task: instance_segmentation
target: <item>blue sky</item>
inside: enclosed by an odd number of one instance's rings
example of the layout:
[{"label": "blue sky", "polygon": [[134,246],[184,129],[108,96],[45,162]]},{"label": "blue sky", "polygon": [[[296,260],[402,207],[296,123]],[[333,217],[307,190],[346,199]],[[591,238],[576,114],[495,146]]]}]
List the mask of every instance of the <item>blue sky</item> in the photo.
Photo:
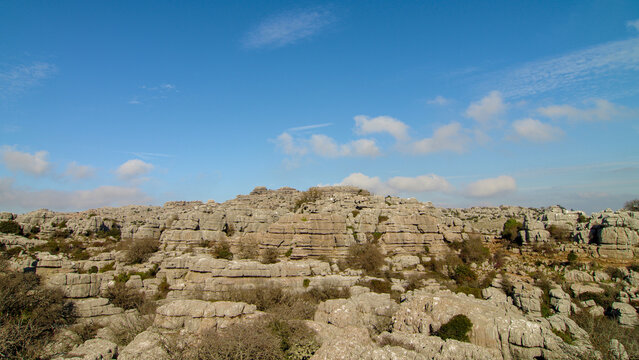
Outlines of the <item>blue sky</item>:
[{"label": "blue sky", "polygon": [[317,185],[352,184],[380,193],[416,198],[442,206],[500,205],[547,206],[555,204],[588,211],[619,207],[639,194],[639,1],[521,1],[318,2],[110,1],[1,1],[0,6],[0,210],[22,212],[40,208],[71,210],[130,204],[160,204],[169,200],[228,200],[257,186],[306,188]]}]

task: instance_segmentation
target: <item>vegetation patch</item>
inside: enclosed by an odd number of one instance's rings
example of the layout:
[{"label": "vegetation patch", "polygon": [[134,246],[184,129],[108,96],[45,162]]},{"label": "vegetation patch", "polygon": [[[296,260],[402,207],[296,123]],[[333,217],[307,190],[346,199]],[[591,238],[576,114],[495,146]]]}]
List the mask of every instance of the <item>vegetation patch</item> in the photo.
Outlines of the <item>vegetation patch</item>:
[{"label": "vegetation patch", "polygon": [[349,247],[348,254],[346,260],[347,266],[354,269],[361,269],[368,273],[374,273],[380,269],[384,264],[384,256],[381,252],[378,246],[372,243],[366,243],[362,244],[354,244]]},{"label": "vegetation patch", "polygon": [[129,244],[125,254],[125,261],[130,264],[137,264],[142,263],[147,261],[153,253],[159,250],[159,240],[150,238],[146,238],[142,239],[135,240]]},{"label": "vegetation patch", "polygon": [[566,344],[570,344],[570,346],[573,342],[574,341],[570,332],[566,329],[565,331],[561,331],[553,328],[552,330],[554,334],[561,338]]},{"label": "vegetation patch", "polygon": [[472,328],[473,325],[470,319],[466,316],[462,314],[458,314],[451,318],[447,323],[443,324],[440,328],[435,334],[444,340],[448,339],[452,339],[465,342],[469,342],[468,334]]},{"label": "vegetation patch", "polygon": [[322,194],[320,190],[314,187],[313,187],[302,193],[300,197],[295,203],[293,211],[295,212],[300,209],[303,205],[309,203],[313,203],[321,198]]},{"label": "vegetation patch", "polygon": [[10,271],[0,264],[0,326],[0,354],[3,359],[31,359],[40,358],[43,348],[50,339],[56,329],[74,322],[74,313],[72,303],[64,301],[62,290],[48,288],[41,285],[39,276],[32,273],[21,273]]},{"label": "vegetation patch", "polygon": [[510,217],[504,224],[501,236],[511,244],[520,246],[523,244],[523,240],[519,235],[519,231],[523,229],[523,224],[515,219]]},{"label": "vegetation patch", "polygon": [[0,222],[0,233],[2,233],[20,235],[22,234],[22,230],[19,224],[16,222],[12,220],[7,220],[9,221],[4,221]]},{"label": "vegetation patch", "polygon": [[215,258],[222,259],[232,260],[233,258],[233,254],[231,250],[230,246],[228,242],[224,240],[220,241],[214,246],[213,251],[213,255]]}]

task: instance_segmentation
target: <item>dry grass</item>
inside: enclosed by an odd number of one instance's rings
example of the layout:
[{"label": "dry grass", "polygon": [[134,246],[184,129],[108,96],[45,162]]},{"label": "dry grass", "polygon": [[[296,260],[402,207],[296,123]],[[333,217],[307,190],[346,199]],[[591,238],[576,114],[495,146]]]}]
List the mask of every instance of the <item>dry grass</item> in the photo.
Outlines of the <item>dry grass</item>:
[{"label": "dry grass", "polygon": [[611,339],[616,339],[623,344],[631,359],[639,359],[639,327],[629,328],[625,328],[618,324],[616,320],[610,319],[604,316],[598,317],[591,316],[587,311],[580,311],[570,317],[583,329],[587,332],[595,349],[602,353],[603,360],[610,360],[614,359],[613,355],[609,352],[609,347]]},{"label": "dry grass", "polygon": [[47,288],[41,285],[38,275],[27,273],[20,273],[9,271],[0,264],[0,359],[29,359],[38,358],[43,347],[52,336],[55,329],[69,324],[74,321],[74,317],[72,304],[65,301],[61,290]]}]

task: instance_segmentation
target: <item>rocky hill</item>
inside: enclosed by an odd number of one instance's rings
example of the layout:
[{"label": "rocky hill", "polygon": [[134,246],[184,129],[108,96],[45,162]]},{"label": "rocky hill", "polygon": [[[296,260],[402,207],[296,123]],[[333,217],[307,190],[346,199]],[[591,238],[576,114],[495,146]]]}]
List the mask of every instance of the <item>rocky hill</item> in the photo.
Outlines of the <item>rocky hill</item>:
[{"label": "rocky hill", "polygon": [[[0,242],[7,273],[35,274],[44,286],[62,290],[62,300],[73,306],[74,320],[40,335],[39,357],[101,359],[241,358],[232,344],[253,335],[265,350],[275,343],[273,353],[247,357],[302,359],[521,359],[639,358],[639,212],[608,210],[590,215],[557,206],[541,209],[508,206],[444,209],[412,199],[375,196],[364,190],[350,187],[323,187],[300,191],[289,188],[274,190],[259,187],[228,202],[171,202],[158,206],[131,206],[64,213],[40,210],[24,214],[0,213]],[[0,354],[9,354],[6,337],[0,336]],[[3,287],[1,296],[9,296],[11,288]],[[227,348],[226,358],[218,353]],[[16,345],[14,353],[25,350]]]}]

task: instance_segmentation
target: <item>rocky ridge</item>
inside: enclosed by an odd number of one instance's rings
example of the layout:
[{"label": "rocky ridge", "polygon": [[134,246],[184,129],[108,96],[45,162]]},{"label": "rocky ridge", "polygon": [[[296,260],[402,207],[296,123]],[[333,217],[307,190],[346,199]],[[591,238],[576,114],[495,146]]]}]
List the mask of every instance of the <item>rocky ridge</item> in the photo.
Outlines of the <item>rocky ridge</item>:
[{"label": "rocky ridge", "polygon": [[[322,342],[312,358],[417,359],[455,359],[578,358],[596,352],[586,332],[568,316],[584,311],[596,315],[611,315],[622,326],[633,328],[639,323],[639,269],[630,265],[639,257],[639,212],[608,210],[590,215],[557,207],[538,209],[509,206],[444,210],[412,199],[375,196],[364,190],[350,187],[314,188],[304,192],[289,188],[274,190],[259,187],[228,202],[171,202],[159,206],[134,206],[94,209],[72,214],[40,210],[24,214],[0,213],[0,221],[18,223],[21,234],[0,234],[5,256],[14,270],[37,273],[48,286],[60,288],[75,306],[79,321],[103,327],[94,338],[51,353],[56,358],[149,358],[171,358],[162,339],[177,333],[192,337],[210,329],[219,330],[267,316],[253,304],[220,300],[239,290],[252,291],[274,287],[295,293],[328,288],[351,289],[350,298],[323,300],[307,324]],[[496,259],[468,263],[472,271],[489,282],[470,296],[453,280],[459,265],[450,259],[462,257],[461,245],[476,238],[492,253],[504,256],[501,274],[494,274]],[[157,309],[143,315],[140,309],[125,309],[114,304],[109,294],[116,282],[157,300]],[[351,249],[360,244],[375,244],[384,258],[384,266],[376,274],[347,266]],[[473,325],[467,342],[437,337],[437,330],[458,313],[468,317]],[[136,322],[146,316],[154,319],[126,344],[117,345],[117,338],[105,328],[133,317]],[[132,243],[155,240],[158,248],[142,261],[133,264],[126,257]],[[501,234],[507,219],[518,220],[518,245],[504,242]],[[616,340],[609,348],[624,357],[624,345]],[[218,256],[215,248],[228,244],[229,259]],[[578,261],[565,261],[568,253],[576,254]],[[598,301],[606,295],[610,298],[609,304]],[[540,285],[539,276],[551,279]],[[385,283],[383,290],[370,285]],[[448,289],[458,285],[456,294]],[[270,255],[275,261],[264,261]]]}]

